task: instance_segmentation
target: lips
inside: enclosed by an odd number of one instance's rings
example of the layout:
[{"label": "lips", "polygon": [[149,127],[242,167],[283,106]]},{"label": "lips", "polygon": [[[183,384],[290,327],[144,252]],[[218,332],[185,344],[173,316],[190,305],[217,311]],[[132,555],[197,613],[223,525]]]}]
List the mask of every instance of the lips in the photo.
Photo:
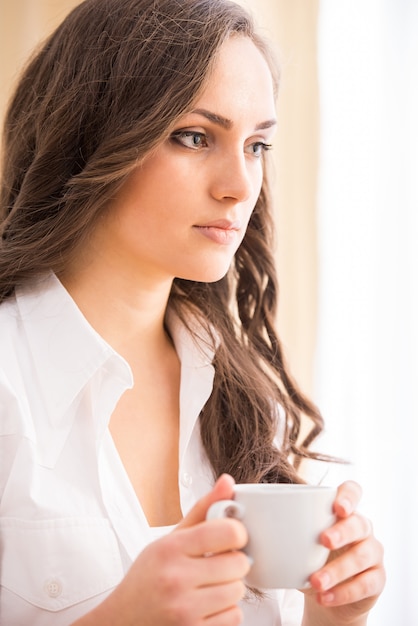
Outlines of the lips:
[{"label": "lips", "polygon": [[198,228],[215,228],[225,230],[233,230],[238,231],[241,227],[241,223],[239,220],[231,221],[226,219],[222,219],[196,226]]},{"label": "lips", "polygon": [[196,225],[194,228],[198,230],[202,235],[214,242],[221,245],[229,245],[235,243],[237,240],[239,232],[241,228],[241,224],[238,220],[232,222],[228,220],[218,220],[202,225]]}]

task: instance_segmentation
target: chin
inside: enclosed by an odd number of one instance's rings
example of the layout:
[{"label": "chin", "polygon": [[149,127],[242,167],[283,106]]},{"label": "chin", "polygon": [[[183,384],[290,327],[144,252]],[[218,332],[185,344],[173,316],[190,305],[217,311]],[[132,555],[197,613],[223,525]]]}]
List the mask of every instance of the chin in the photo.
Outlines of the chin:
[{"label": "chin", "polygon": [[226,267],[220,268],[212,268],[200,271],[187,272],[183,275],[178,276],[178,278],[191,281],[205,283],[214,283],[219,281],[226,276],[230,268],[230,264]]}]

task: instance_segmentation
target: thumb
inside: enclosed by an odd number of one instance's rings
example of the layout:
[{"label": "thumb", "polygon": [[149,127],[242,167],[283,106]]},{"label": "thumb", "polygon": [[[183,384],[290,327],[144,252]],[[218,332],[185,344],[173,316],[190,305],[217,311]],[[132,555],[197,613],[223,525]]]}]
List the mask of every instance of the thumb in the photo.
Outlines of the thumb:
[{"label": "thumb", "polygon": [[218,479],[210,492],[198,501],[195,505],[178,525],[175,529],[182,529],[193,526],[205,520],[208,509],[213,503],[218,501],[233,498],[233,489],[235,482],[233,478],[228,474],[223,474]]}]

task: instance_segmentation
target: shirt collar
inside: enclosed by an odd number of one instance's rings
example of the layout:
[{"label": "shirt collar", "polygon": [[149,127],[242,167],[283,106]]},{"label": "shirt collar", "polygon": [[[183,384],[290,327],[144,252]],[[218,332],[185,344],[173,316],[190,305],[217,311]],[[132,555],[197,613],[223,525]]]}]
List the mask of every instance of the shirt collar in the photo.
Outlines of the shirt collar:
[{"label": "shirt collar", "polygon": [[[106,369],[110,375],[119,380],[122,390],[132,387],[133,379],[131,370],[127,362],[94,330],[57,277],[52,272],[27,286],[16,288],[16,301],[33,360],[37,377],[50,419],[52,424],[59,422],[63,417],[78,394],[97,371],[106,363]],[[173,311],[167,313],[167,324],[183,368],[201,369],[209,366],[209,381],[213,380],[212,362],[219,339],[214,333],[204,327],[197,317],[189,316],[187,322],[191,332]]]},{"label": "shirt collar", "polygon": [[[16,290],[16,301],[32,361],[32,367],[46,413],[42,421],[43,426],[38,422],[39,445],[45,449],[41,456],[48,467],[53,465],[69,432],[74,414],[70,409],[78,395],[99,372],[112,384],[103,387],[98,400],[101,408],[95,408],[94,412],[104,428],[117,400],[126,389],[133,386],[133,376],[128,364],[90,325],[62,284],[53,273],[27,286]],[[214,371],[212,362],[219,339],[195,317],[189,316],[186,326],[173,311],[167,314],[167,324],[180,360],[182,369],[180,395],[180,457],[183,458],[199,415],[212,390]],[[51,452],[51,439],[54,435],[55,441]],[[44,447],[39,443],[44,440]]]},{"label": "shirt collar", "polygon": [[212,391],[215,370],[212,364],[216,348],[219,343],[219,338],[214,330],[205,327],[197,317],[189,314],[186,326],[173,311],[167,313],[167,324],[181,363],[180,408],[180,428],[179,451],[180,465],[182,465],[194,430],[198,425],[198,418]]},{"label": "shirt collar", "polygon": [[189,314],[187,320],[187,327],[174,312],[168,311],[166,318],[167,325],[180,361],[183,367],[189,367],[196,368],[205,367],[212,364],[216,348],[219,342],[219,339],[214,330],[206,329],[198,317]]},{"label": "shirt collar", "polygon": [[69,294],[54,274],[49,274],[28,286],[16,289],[16,301],[30,350],[37,379],[51,424],[56,425],[62,420],[71,404],[90,378],[106,362],[106,369],[119,379],[122,387],[132,386],[132,374],[126,361],[111,348],[89,324]]}]

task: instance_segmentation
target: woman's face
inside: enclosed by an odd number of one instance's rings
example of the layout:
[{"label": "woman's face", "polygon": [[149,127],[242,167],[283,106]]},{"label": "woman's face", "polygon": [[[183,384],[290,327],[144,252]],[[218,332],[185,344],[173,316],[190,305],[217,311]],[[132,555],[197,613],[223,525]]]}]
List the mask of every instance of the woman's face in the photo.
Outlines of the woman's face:
[{"label": "woman's face", "polygon": [[270,70],[262,54],[248,38],[235,37],[225,42],[206,89],[189,113],[179,119],[170,137],[132,173],[116,197],[101,232],[100,243],[100,257],[107,256],[106,263],[123,269],[151,280],[167,280],[175,277],[204,282],[217,281],[225,275],[244,236],[248,222],[260,192],[263,175],[263,153],[271,142],[275,124],[275,106],[273,85]]}]

